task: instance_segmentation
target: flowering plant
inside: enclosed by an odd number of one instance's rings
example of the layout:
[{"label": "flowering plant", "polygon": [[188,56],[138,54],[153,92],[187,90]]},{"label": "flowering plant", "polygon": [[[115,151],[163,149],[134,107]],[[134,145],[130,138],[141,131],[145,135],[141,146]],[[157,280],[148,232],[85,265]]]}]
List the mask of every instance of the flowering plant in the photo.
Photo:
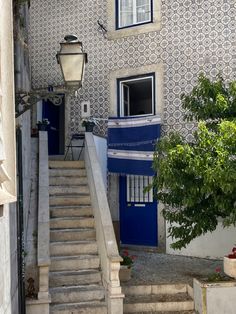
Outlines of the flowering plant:
[{"label": "flowering plant", "polygon": [[233,247],[231,253],[226,256],[231,259],[236,259],[236,247]]},{"label": "flowering plant", "polygon": [[123,262],[122,260],[121,265],[128,266],[126,267],[131,268],[133,266],[134,260],[136,257],[132,255],[133,256],[129,255],[129,254],[128,250],[124,250],[122,254],[121,255],[122,259],[123,257]]},{"label": "flowering plant", "polygon": [[215,271],[214,273],[209,275],[207,279],[207,281],[211,282],[226,281],[227,279],[225,275],[223,273],[221,268],[220,267],[216,267]]},{"label": "flowering plant", "polygon": [[85,125],[91,124],[98,125],[98,123],[96,119],[92,117],[89,117],[82,120],[82,126],[85,127],[87,126]]},{"label": "flowering plant", "polygon": [[42,121],[38,121],[37,124],[38,125],[42,124],[45,125],[49,125],[50,123],[51,122],[47,119],[43,119]]}]

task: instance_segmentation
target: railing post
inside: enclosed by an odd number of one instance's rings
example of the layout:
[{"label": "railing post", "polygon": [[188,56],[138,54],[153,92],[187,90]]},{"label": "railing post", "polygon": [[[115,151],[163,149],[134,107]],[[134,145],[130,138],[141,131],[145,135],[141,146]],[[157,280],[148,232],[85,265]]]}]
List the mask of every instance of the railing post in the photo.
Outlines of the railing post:
[{"label": "railing post", "polygon": [[120,263],[120,258],[119,260],[115,259],[110,259],[110,278],[108,288],[108,313],[117,314],[123,313],[123,299],[124,295],[122,294],[119,277]]}]

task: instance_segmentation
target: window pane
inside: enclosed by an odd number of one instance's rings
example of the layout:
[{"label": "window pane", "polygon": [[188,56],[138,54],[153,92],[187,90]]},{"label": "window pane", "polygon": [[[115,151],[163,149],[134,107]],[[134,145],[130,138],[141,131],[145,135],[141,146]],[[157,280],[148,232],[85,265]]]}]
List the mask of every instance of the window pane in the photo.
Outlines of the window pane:
[{"label": "window pane", "polygon": [[145,193],[143,192],[144,188],[148,186],[152,181],[152,177],[145,176],[127,175],[127,202],[143,203],[152,202],[153,202],[153,191],[151,190]]},{"label": "window pane", "polygon": [[120,27],[128,26],[133,24],[133,0],[120,0],[120,5],[119,9],[120,15]]},{"label": "window pane", "polygon": [[137,23],[139,23],[149,21],[151,20],[151,5],[150,0],[136,0],[136,9]]},{"label": "window pane", "polygon": [[126,116],[147,115],[155,113],[154,106],[154,76],[149,76],[136,78],[125,80],[120,80],[119,86],[120,102],[120,116]]}]

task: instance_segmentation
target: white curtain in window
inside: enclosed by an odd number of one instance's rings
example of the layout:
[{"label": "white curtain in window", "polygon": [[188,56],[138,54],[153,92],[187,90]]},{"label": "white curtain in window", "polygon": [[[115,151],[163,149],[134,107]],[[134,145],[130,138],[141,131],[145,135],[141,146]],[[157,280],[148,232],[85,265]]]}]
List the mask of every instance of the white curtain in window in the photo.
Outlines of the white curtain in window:
[{"label": "white curtain in window", "polygon": [[151,20],[151,0],[119,0],[119,15],[120,27],[123,27],[131,25],[149,21]]},{"label": "white curtain in window", "polygon": [[133,24],[133,12],[134,10],[133,5],[134,1],[132,0],[120,0],[120,5],[119,9],[120,15],[119,21],[120,19],[120,27],[128,26]]},{"label": "white curtain in window", "polygon": [[136,11],[137,21],[135,22],[140,23],[145,22],[151,20],[151,1],[149,0],[136,0]]}]

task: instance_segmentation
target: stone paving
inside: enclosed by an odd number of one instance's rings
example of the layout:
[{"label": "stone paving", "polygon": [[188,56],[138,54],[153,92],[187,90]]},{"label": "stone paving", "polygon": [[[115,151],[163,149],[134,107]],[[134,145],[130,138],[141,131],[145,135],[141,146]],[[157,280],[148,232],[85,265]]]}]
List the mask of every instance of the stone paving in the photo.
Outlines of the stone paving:
[{"label": "stone paving", "polygon": [[[198,258],[181,256],[177,255],[170,255],[161,253],[153,252],[142,251],[140,250],[128,249],[129,255],[133,255],[136,256],[133,268],[132,269],[132,278],[126,283],[122,283],[122,285],[137,285],[160,284],[164,284],[187,283],[192,286],[193,278],[207,278],[209,274],[213,274],[216,268],[221,267],[219,268],[223,269],[223,260],[217,260]],[[121,252],[124,250],[126,249],[122,249]]]}]

